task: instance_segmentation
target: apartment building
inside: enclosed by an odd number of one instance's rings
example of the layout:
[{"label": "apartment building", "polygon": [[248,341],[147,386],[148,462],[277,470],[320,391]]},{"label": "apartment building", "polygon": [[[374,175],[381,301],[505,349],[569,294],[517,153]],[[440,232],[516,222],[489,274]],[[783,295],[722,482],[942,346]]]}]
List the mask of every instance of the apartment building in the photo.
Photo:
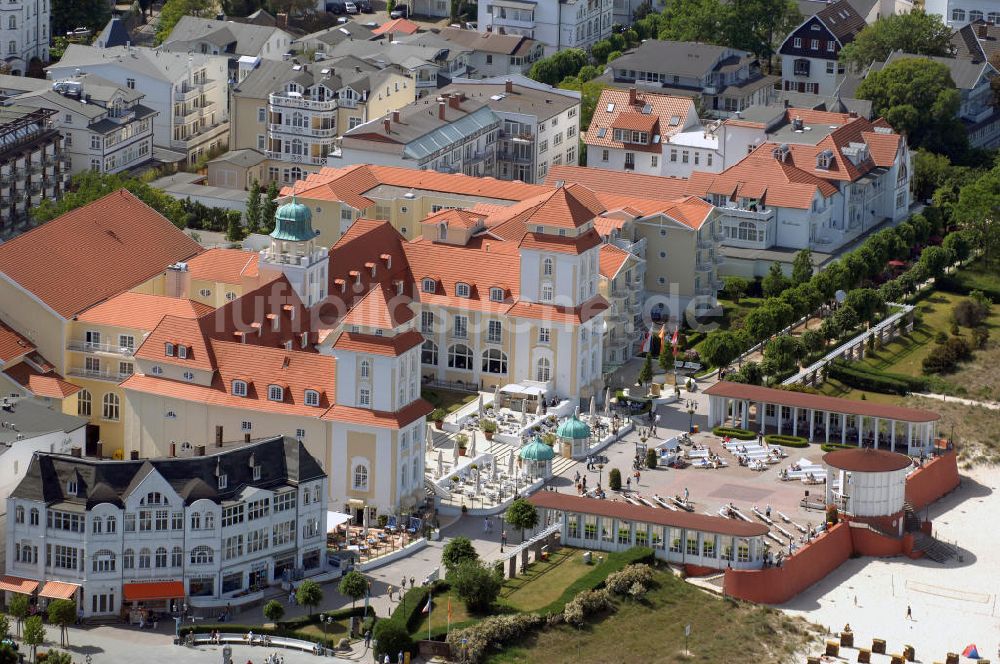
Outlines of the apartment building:
[{"label": "apartment building", "polygon": [[302,178],[304,173],[315,172],[339,149],[338,136],[374,118],[379,118],[415,100],[415,87],[411,78],[395,65],[383,68],[364,60],[347,56],[315,63],[301,64],[295,61],[274,62],[262,60],[232,89],[232,149],[255,149],[266,155],[269,161],[267,181],[293,182]]},{"label": "apartment building", "polygon": [[44,452],[33,457],[26,475],[6,501],[11,517],[7,527],[7,572],[25,588],[38,589],[40,598],[74,600],[82,617],[119,618],[130,624],[140,622],[140,610],[175,614],[183,603],[194,609],[220,609],[260,601],[271,586],[325,571],[326,474],[300,441],[280,437],[237,447],[177,451],[178,457],[122,461],[105,461]]},{"label": "apartment building", "polygon": [[401,37],[392,41],[370,41],[348,40],[331,47],[325,53],[328,59],[351,56],[367,61],[382,69],[394,65],[405,71],[413,80],[418,98],[431,94],[445,82],[455,78],[467,76],[471,51],[464,48],[456,48],[455,44],[436,39],[434,35],[415,34],[409,37]]},{"label": "apartment building", "polygon": [[627,171],[651,175],[662,175],[668,171],[664,163],[666,142],[677,133],[701,129],[694,103],[691,98],[642,91],[632,88],[626,89],[603,89],[583,140],[588,150],[588,166],[604,170]]},{"label": "apartment building", "polygon": [[495,177],[505,180],[519,180],[526,183],[542,182],[551,165],[576,165],[578,161],[580,93],[551,87],[519,75],[483,80],[460,79],[442,90],[440,94],[446,97],[453,92],[461,93],[470,99],[486,103],[502,122],[498,147]]},{"label": "apartment building", "polygon": [[929,14],[935,14],[940,17],[945,24],[955,29],[959,29],[968,24],[983,21],[995,25],[1000,23],[1000,9],[993,3],[983,0],[929,0],[925,5],[925,11]]},{"label": "apartment building", "polygon": [[54,111],[51,121],[65,138],[64,154],[70,158],[69,173],[75,174],[88,169],[106,173],[115,173],[141,166],[152,160],[154,110],[143,104],[144,94],[138,90],[126,88],[91,74],[82,74],[74,78],[50,83],[46,89],[21,94],[14,98],[15,103],[23,106]]},{"label": "apartment building", "polygon": [[195,53],[225,56],[235,63],[241,57],[250,57],[271,60],[281,60],[289,51],[293,38],[291,34],[279,28],[225,20],[202,18],[186,15],[181,18],[161,45],[162,49],[182,53]]},{"label": "apartment building", "polygon": [[0,6],[0,45],[6,63],[10,68],[10,74],[24,77],[33,59],[43,63],[49,61],[49,45],[52,37],[50,33],[51,7],[49,0],[28,0],[23,2],[8,2]]},{"label": "apartment building", "polygon": [[228,57],[212,55],[168,52],[162,49],[130,46],[103,48],[71,44],[60,62],[47,66],[50,78],[57,80],[69,79],[81,73],[93,74],[129,90],[138,90],[145,94],[143,104],[156,112],[153,122],[153,146],[181,154],[192,165],[206,154],[223,150],[229,143]]},{"label": "apartment building", "polygon": [[345,41],[366,41],[372,39],[374,35],[371,28],[356,21],[348,21],[348,22],[298,37],[291,44],[291,49],[299,55],[307,51],[313,51],[317,60],[326,59],[328,51],[333,47]]},{"label": "apartment building", "polygon": [[346,132],[342,137],[340,154],[332,156],[327,162],[332,166],[346,166],[360,164],[391,166],[477,176],[495,176],[497,167],[497,147],[502,121],[485,102],[454,91],[446,97],[424,98],[396,110],[384,118],[372,120]]},{"label": "apartment building", "polygon": [[839,51],[854,38],[866,25],[865,20],[848,0],[838,0],[807,19],[786,38],[777,51],[781,59],[782,89],[828,96],[834,94],[845,73],[844,65],[839,62]]},{"label": "apartment building", "polygon": [[519,0],[486,0],[478,5],[478,28],[483,31],[519,35],[535,39],[544,45],[546,55],[568,48],[589,49],[595,42],[610,36],[613,23],[614,0],[568,0],[556,3],[538,3]]},{"label": "apartment building", "polygon": [[0,106],[0,238],[9,239],[31,227],[30,211],[44,199],[58,198],[69,184],[70,161],[65,149],[65,139],[53,124],[55,112],[48,109],[17,105]]},{"label": "apartment building", "polygon": [[460,49],[469,51],[467,77],[472,78],[486,78],[527,74],[533,64],[544,56],[544,46],[538,41],[522,35],[493,32],[478,32],[474,30],[450,27],[441,29],[437,36],[441,40],[454,44]]},{"label": "apartment building", "polygon": [[647,40],[640,45],[608,63],[608,69],[598,80],[617,87],[635,87],[657,93],[698,98],[705,113],[718,117],[727,117],[750,106],[768,102],[779,77],[763,74],[758,59],[748,52],[728,47],[694,42]]}]

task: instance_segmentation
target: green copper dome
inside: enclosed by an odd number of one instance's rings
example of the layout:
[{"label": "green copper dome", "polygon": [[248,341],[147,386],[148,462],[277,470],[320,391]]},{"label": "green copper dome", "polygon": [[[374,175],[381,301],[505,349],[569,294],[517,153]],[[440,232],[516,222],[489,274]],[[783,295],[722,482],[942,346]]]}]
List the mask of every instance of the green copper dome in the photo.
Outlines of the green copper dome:
[{"label": "green copper dome", "polygon": [[590,438],[591,432],[590,427],[582,421],[574,415],[562,422],[558,427],[556,431],[556,435],[562,438],[575,440],[586,439]]},{"label": "green copper dome", "polygon": [[522,460],[531,461],[548,461],[554,458],[554,450],[549,446],[544,443],[536,436],[531,442],[521,448],[519,455]]},{"label": "green copper dome", "polygon": [[311,225],[311,212],[308,206],[296,201],[294,195],[292,201],[278,207],[275,216],[275,226],[270,235],[274,239],[286,241],[302,242],[316,238]]}]

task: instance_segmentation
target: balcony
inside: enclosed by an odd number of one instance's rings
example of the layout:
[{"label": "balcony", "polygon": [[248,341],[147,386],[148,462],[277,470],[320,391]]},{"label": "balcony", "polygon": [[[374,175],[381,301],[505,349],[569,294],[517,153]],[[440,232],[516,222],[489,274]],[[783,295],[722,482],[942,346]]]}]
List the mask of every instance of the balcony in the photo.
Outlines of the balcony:
[{"label": "balcony", "polygon": [[348,98],[337,98],[337,105],[341,108],[356,109],[361,102],[359,100]]},{"label": "balcony", "polygon": [[265,152],[269,158],[291,163],[306,164],[324,166],[327,164],[327,156],[321,156],[299,155],[269,150]]},{"label": "balcony", "polygon": [[774,209],[754,210],[750,210],[732,207],[722,207],[720,209],[724,215],[732,218],[753,220],[758,221],[769,221],[773,219],[774,215]]},{"label": "balcony", "polygon": [[116,371],[97,371],[91,370],[81,367],[73,367],[69,369],[68,375],[76,377],[113,382],[118,383],[128,378],[132,374],[122,374]]},{"label": "balcony", "polygon": [[517,27],[515,28],[533,29],[535,26],[535,22],[533,18],[527,19],[521,19],[509,18],[499,15],[492,15],[492,23],[494,26]]},{"label": "balcony", "polygon": [[710,249],[716,244],[716,240],[713,236],[699,233],[697,237],[697,249]]},{"label": "balcony", "polygon": [[530,165],[533,161],[531,155],[524,155],[509,151],[497,151],[497,160],[502,161],[511,162],[517,164],[521,164]]},{"label": "balcony", "polygon": [[720,266],[726,262],[725,256],[717,251],[712,257],[713,261],[716,266]]},{"label": "balcony", "polygon": [[486,158],[488,153],[485,151],[478,151],[473,153],[465,159],[466,164],[472,164],[484,161]]},{"label": "balcony", "polygon": [[275,124],[273,123],[269,125],[269,131],[273,133],[285,133],[318,138],[334,138],[336,135],[336,128],[332,127],[328,128],[316,128],[305,126],[294,126],[290,124]]},{"label": "balcony", "polygon": [[221,137],[227,133],[229,129],[229,122],[218,122],[213,125],[207,125],[196,132],[181,139],[174,139],[170,141],[170,148],[185,151],[208,142],[215,138]]},{"label": "balcony", "polygon": [[501,139],[511,140],[519,142],[529,142],[534,140],[534,136],[532,132],[526,130],[517,132],[508,132],[501,129],[500,136]]},{"label": "balcony", "polygon": [[67,342],[67,350],[80,352],[95,353],[106,353],[130,357],[134,354],[134,347],[122,346],[106,343],[97,343],[76,339]]},{"label": "balcony", "polygon": [[714,270],[714,265],[712,261],[706,261],[698,260],[696,263],[696,271],[705,273],[710,272]]},{"label": "balcony", "polygon": [[175,89],[174,94],[174,101],[179,102],[191,100],[213,89],[217,85],[216,81],[208,80],[198,85],[193,85],[185,83],[181,90]]},{"label": "balcony", "polygon": [[275,107],[292,108],[320,111],[330,111],[335,110],[338,106],[338,100],[314,100],[305,98],[300,95],[290,95],[287,93],[271,93],[268,98],[271,105]]}]

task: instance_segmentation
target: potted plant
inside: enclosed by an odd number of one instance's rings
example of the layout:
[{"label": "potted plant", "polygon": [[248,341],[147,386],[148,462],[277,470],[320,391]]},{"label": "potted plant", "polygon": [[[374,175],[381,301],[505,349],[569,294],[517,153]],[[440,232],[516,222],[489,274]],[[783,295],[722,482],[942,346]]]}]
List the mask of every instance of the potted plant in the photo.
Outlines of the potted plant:
[{"label": "potted plant", "polygon": [[447,412],[442,408],[435,408],[430,415],[430,419],[435,422],[435,426],[438,430],[442,430],[443,426],[443,422],[447,414]]},{"label": "potted plant", "polygon": [[458,446],[460,456],[465,456],[468,445],[468,434],[461,433],[456,436],[456,443]]},{"label": "potted plant", "polygon": [[484,419],[481,424],[481,428],[483,432],[485,437],[487,441],[492,441],[498,427],[496,421],[489,419]]}]

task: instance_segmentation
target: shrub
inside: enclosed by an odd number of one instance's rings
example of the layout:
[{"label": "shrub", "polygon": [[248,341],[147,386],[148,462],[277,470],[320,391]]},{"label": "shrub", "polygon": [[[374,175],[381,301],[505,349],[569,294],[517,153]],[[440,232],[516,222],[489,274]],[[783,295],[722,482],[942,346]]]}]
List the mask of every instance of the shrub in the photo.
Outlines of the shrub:
[{"label": "shrub", "polygon": [[757,438],[758,434],[752,431],[740,428],[732,427],[716,426],[712,431],[713,434],[721,438],[729,437],[741,440],[752,440]]},{"label": "shrub", "polygon": [[414,653],[415,649],[413,641],[405,627],[391,620],[380,620],[375,625],[372,635],[375,640],[374,652],[376,661],[386,655],[393,659],[399,651]]},{"label": "shrub", "polygon": [[653,549],[645,547],[634,547],[625,551],[608,553],[602,563],[593,566],[591,570],[566,587],[560,597],[538,611],[541,615],[556,614],[562,615],[565,605],[571,601],[581,591],[597,588],[604,584],[611,575],[632,564],[651,564],[655,561]]},{"label": "shrub", "polygon": [[938,331],[935,336],[935,343],[941,345],[945,344],[948,340],[948,335],[943,331]]},{"label": "shrub", "polygon": [[805,437],[780,434],[771,434],[764,437],[769,445],[772,445],[795,448],[804,448],[809,446],[809,441]]},{"label": "shrub", "polygon": [[609,488],[614,491],[620,491],[622,484],[621,474],[618,468],[613,468],[609,471],[608,484]]},{"label": "shrub", "polygon": [[825,443],[820,446],[822,451],[827,452],[831,452],[840,449],[855,449],[858,446],[835,443]]},{"label": "shrub", "polygon": [[465,562],[478,562],[479,556],[468,537],[460,536],[451,539],[445,546],[442,551],[442,562],[447,572]]},{"label": "shrub", "polygon": [[436,408],[430,413],[429,418],[431,421],[440,422],[444,420],[447,415],[447,411],[442,408]]},{"label": "shrub", "polygon": [[611,593],[606,589],[582,591],[565,606],[563,614],[565,622],[578,626],[583,624],[588,616],[604,611],[611,607]]},{"label": "shrub", "polygon": [[980,326],[973,329],[972,333],[973,343],[976,348],[981,349],[985,348],[989,339],[989,329],[985,326]]},{"label": "shrub", "polygon": [[984,304],[982,300],[975,300],[970,298],[960,301],[954,306],[952,314],[953,321],[958,325],[970,328],[974,328],[984,323],[990,312],[989,308]]},{"label": "shrub", "polygon": [[958,363],[971,357],[971,348],[968,342],[962,337],[950,337],[946,343],[936,346],[928,356],[923,359],[922,368],[925,373],[945,373],[954,371]]},{"label": "shrub", "polygon": [[901,380],[895,375],[882,374],[861,370],[861,365],[851,364],[840,361],[836,361],[829,364],[828,376],[849,386],[859,389],[891,394],[905,395],[911,391],[911,386],[907,381]]},{"label": "shrub", "polygon": [[447,580],[458,596],[470,611],[477,613],[484,613],[490,608],[498,596],[502,585],[502,576],[492,567],[485,566],[479,562],[467,560],[456,567],[449,570]]},{"label": "shrub", "polygon": [[542,627],[546,622],[545,618],[536,614],[514,614],[491,616],[469,627],[452,631],[446,640],[453,646],[453,655],[460,664],[475,664],[483,660],[487,654],[503,648],[507,644],[523,639],[529,633]]},{"label": "shrub", "polygon": [[650,469],[656,469],[658,461],[657,454],[655,449],[651,448],[647,450],[645,462],[646,467]]},{"label": "shrub", "polygon": [[497,422],[491,419],[486,419],[481,422],[481,428],[484,433],[495,433],[498,427]]},{"label": "shrub", "polygon": [[619,571],[608,575],[604,585],[610,592],[620,595],[627,593],[634,584],[638,583],[647,588],[651,586],[653,582],[653,574],[652,570],[648,565],[640,564],[632,564]]}]

